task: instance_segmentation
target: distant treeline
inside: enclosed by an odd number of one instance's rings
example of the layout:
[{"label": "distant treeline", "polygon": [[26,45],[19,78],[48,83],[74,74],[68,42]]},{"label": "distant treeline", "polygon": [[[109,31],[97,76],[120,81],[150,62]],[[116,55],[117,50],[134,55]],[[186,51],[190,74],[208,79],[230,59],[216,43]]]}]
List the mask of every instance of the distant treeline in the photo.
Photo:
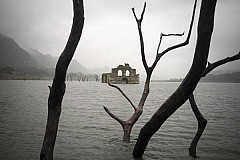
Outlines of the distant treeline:
[{"label": "distant treeline", "polygon": [[[4,67],[0,68],[0,80],[52,80],[54,75],[54,71],[56,71],[52,68],[46,69],[41,69],[30,67],[32,68],[24,68],[16,69],[13,67],[6,66],[8,67]],[[84,74],[80,72],[76,73],[68,72],[70,73],[67,73],[66,81],[99,81],[101,77],[95,74]]]},{"label": "distant treeline", "polygon": [[49,79],[53,77],[53,70],[49,69],[40,69],[31,67],[29,68],[22,68],[16,69],[13,67],[12,67],[6,66],[8,67],[4,67],[0,68],[0,79],[3,80],[25,80],[30,79],[35,80],[40,79]]},{"label": "distant treeline", "polygon": [[[217,75],[209,74],[207,76],[202,78],[201,81],[202,82],[208,82],[225,83],[240,83],[240,72],[236,72],[232,73],[221,74]],[[177,79],[179,78],[172,78],[168,80],[152,80],[152,82],[180,82],[184,80],[181,78]]]},{"label": "distant treeline", "polygon": [[217,82],[221,83],[219,82],[224,83],[240,83],[240,72],[236,72],[232,73],[229,73],[216,75],[210,74],[205,77],[204,77],[200,80],[203,82]]}]

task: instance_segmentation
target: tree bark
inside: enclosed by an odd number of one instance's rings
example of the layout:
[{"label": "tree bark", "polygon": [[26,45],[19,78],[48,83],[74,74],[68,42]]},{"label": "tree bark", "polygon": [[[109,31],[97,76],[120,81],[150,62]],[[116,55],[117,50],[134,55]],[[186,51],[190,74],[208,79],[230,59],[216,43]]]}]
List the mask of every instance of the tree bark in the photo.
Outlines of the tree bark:
[{"label": "tree bark", "polygon": [[77,46],[81,36],[84,23],[84,15],[83,0],[73,0],[73,6],[74,14],[72,27],[70,35],[67,43],[63,51],[60,56],[56,65],[55,74],[52,85],[52,87],[49,86],[50,92],[48,100],[48,113],[46,129],[44,138],[40,155],[40,159],[43,160],[52,160],[53,158],[53,152],[57,134],[59,119],[61,112],[61,110],[62,100],[65,93],[66,86],[65,81],[66,77],[67,69],[76,49]]},{"label": "tree bark", "polygon": [[[207,121],[203,116],[198,108],[193,95],[192,93],[189,98],[189,100],[191,107],[198,122],[198,129],[194,138],[193,139],[189,148],[189,155],[194,158],[198,157],[196,154],[196,149],[198,142],[201,137],[204,130],[207,124]],[[220,60],[213,63],[208,63],[208,65],[205,69],[202,75],[202,77],[206,76],[209,73],[214,69],[221,65],[240,59],[240,51],[239,53],[233,56],[225,58],[225,59]]]},{"label": "tree bark", "polygon": [[153,134],[158,131],[161,126],[182,104],[186,102],[190,95],[194,90],[202,75],[206,65],[208,56],[214,22],[214,16],[215,10],[216,0],[202,0],[198,25],[198,33],[197,42],[195,50],[195,53],[192,65],[187,75],[183,81],[177,89],[161,106],[155,113],[148,122],[144,125],[139,134],[138,139],[135,145],[133,152],[133,157],[136,158],[142,157],[149,141]]}]

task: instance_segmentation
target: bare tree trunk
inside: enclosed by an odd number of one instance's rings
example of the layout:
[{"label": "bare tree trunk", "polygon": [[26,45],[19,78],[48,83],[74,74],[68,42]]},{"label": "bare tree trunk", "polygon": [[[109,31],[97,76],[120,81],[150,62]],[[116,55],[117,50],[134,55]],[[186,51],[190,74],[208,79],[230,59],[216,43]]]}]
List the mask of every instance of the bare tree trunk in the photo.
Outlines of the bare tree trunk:
[{"label": "bare tree trunk", "polygon": [[[207,124],[207,121],[203,116],[199,110],[196,104],[193,94],[191,94],[189,98],[189,101],[192,109],[198,122],[198,129],[195,136],[192,141],[189,150],[189,155],[193,157],[194,158],[198,157],[196,154],[196,149],[198,142],[201,137],[204,130]],[[205,76],[214,69],[221,65],[240,59],[240,51],[239,53],[231,57],[228,57],[224,59],[218,61],[211,64],[212,63],[208,63],[208,65],[205,69],[202,76],[203,77]]]},{"label": "bare tree trunk", "polygon": [[124,133],[123,137],[123,141],[125,142],[129,142],[130,141],[130,137],[133,125],[132,123],[128,123],[127,121],[125,122],[124,122],[122,126],[123,128]]},{"label": "bare tree trunk", "polygon": [[65,93],[66,86],[65,82],[67,69],[76,49],[77,46],[80,39],[83,27],[84,21],[84,15],[83,0],[73,0],[73,6],[74,14],[72,27],[70,35],[68,41],[64,50],[60,56],[56,65],[55,75],[53,80],[52,87],[49,86],[50,92],[48,100],[48,115],[46,129],[44,138],[40,155],[40,159],[43,160],[52,160],[53,158],[53,152],[57,134],[59,119],[61,112],[61,106],[63,97]]},{"label": "bare tree trunk", "polygon": [[161,126],[182,104],[186,102],[190,95],[194,90],[202,75],[206,65],[207,61],[213,28],[216,0],[202,0],[198,25],[198,35],[193,62],[191,68],[186,76],[183,81],[178,88],[161,106],[144,126],[141,130],[138,137],[135,147],[133,151],[133,156],[136,158],[142,157],[149,141],[153,134],[158,131]]}]

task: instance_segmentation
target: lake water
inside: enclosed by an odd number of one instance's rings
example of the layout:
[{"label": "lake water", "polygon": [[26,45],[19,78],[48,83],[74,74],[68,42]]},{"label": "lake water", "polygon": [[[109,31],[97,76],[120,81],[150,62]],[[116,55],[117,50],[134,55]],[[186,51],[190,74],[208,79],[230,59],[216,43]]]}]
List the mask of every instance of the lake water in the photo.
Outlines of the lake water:
[{"label": "lake water", "polygon": [[[94,82],[75,82],[67,82],[67,89],[63,101],[58,133],[54,153],[54,159],[61,160],[124,160],[133,159],[131,154],[138,134],[140,129],[163,102],[177,87],[180,83],[152,83],[150,89],[150,94],[145,105],[143,114],[133,128],[132,139],[131,143],[124,143],[121,141],[123,133],[121,126],[106,113],[103,109],[103,104],[121,118],[126,119],[134,112],[129,104],[115,88],[112,88],[105,84]],[[0,160],[20,160],[39,159],[40,152],[45,130],[47,114],[47,101],[49,92],[48,85],[51,85],[51,81],[0,81]],[[208,124],[202,137],[199,142],[197,151],[202,160],[208,159],[225,160],[240,160],[240,84],[228,83],[200,83],[194,93],[198,105],[203,114],[208,121]],[[178,159],[191,159],[188,155],[188,148],[197,129],[197,123],[188,101],[168,119],[157,133],[152,138],[143,157],[144,160],[161,159],[165,160]],[[136,85],[119,85],[122,89],[137,106],[143,89],[143,84]]]}]

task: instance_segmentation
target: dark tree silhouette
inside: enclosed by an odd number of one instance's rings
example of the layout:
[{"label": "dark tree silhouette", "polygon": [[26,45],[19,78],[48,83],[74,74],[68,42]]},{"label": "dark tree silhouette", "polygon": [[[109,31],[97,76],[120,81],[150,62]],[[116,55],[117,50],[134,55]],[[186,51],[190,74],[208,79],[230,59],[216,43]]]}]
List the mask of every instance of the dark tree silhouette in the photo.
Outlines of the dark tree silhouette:
[{"label": "dark tree silhouette", "polygon": [[189,41],[191,34],[194,18],[196,7],[196,1],[195,1],[189,29],[188,34],[185,41],[176,45],[169,47],[161,52],[159,52],[160,47],[162,40],[163,37],[172,36],[183,36],[184,34],[185,33],[179,34],[165,34],[161,33],[160,36],[159,45],[158,43],[156,58],[151,67],[149,67],[146,61],[145,54],[144,43],[141,24],[142,24],[142,22],[146,7],[146,2],[144,3],[144,7],[142,11],[140,19],[137,18],[134,8],[132,8],[132,11],[136,20],[140,39],[140,44],[142,61],[147,75],[146,78],[143,92],[141,98],[137,107],[135,107],[133,103],[131,101],[118,86],[108,83],[110,86],[115,88],[119,90],[123,96],[127,99],[133,108],[134,109],[134,113],[132,115],[129,119],[125,121],[117,117],[117,116],[110,112],[108,108],[104,106],[105,111],[114,119],[121,124],[124,133],[123,137],[123,141],[130,141],[130,137],[133,125],[134,125],[141,115],[142,114],[144,105],[147,98],[149,94],[149,87],[152,73],[157,64],[163,55],[172,50],[185,46],[189,43]]},{"label": "dark tree silhouette", "polygon": [[46,129],[44,138],[40,155],[40,159],[43,160],[52,160],[53,158],[53,152],[57,134],[59,119],[61,112],[61,110],[62,100],[65,93],[66,86],[65,81],[66,77],[67,69],[76,49],[77,46],[81,36],[84,23],[84,13],[83,0],[72,0],[74,13],[73,22],[71,32],[69,38],[65,47],[63,51],[60,56],[56,65],[55,74],[53,81],[52,86],[49,86],[50,92],[48,100],[48,113]]},{"label": "dark tree silhouette", "polygon": [[183,81],[177,89],[160,107],[143,127],[140,131],[138,138],[133,151],[133,155],[135,158],[142,157],[149,141],[156,131],[157,132],[162,125],[181,105],[186,102],[189,97],[194,90],[197,84],[201,78],[207,63],[211,39],[214,23],[214,17],[216,2],[216,0],[202,0],[202,2],[200,10],[200,14],[198,24],[198,33],[197,40],[193,62],[191,67],[187,75]]},{"label": "dark tree silhouette", "polygon": [[[207,124],[207,121],[201,113],[197,106],[193,93],[192,93],[189,98],[189,100],[191,107],[198,122],[198,129],[194,138],[193,139],[189,148],[189,155],[195,158],[199,156],[196,155],[196,148],[199,140]],[[240,51],[239,53],[231,57],[228,57],[224,59],[217,61],[213,63],[208,63],[208,65],[205,69],[202,75],[202,77],[204,77],[213,70],[219,66],[233,61],[238,60],[240,59]]]}]

